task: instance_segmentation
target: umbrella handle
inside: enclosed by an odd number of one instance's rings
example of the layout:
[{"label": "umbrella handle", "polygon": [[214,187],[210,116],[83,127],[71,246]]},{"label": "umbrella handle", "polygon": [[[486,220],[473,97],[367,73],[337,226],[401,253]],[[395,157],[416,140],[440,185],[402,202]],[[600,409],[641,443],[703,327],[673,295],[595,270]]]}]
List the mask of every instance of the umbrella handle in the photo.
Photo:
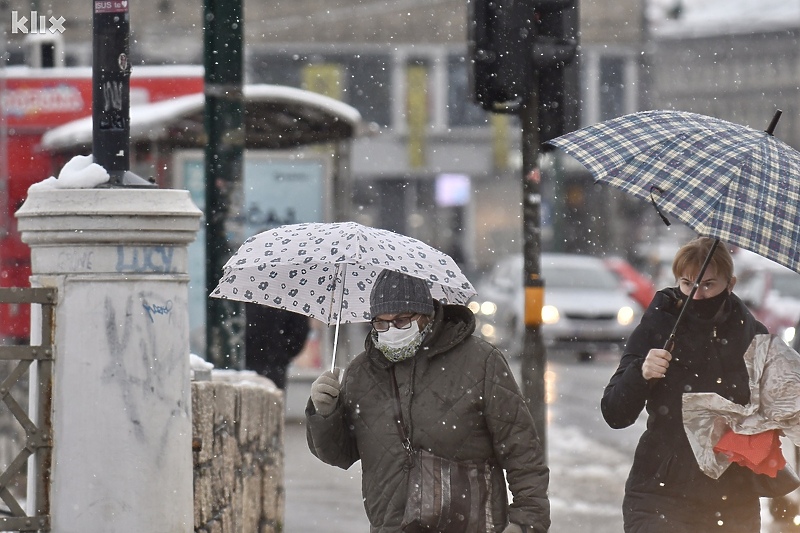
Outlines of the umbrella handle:
[{"label": "umbrella handle", "polygon": [[653,195],[653,190],[658,191],[659,195],[663,194],[663,190],[656,186],[652,186],[650,189],[650,200],[657,213],[665,224],[665,225],[670,227],[671,223],[660,210],[655,201]]},{"label": "umbrella handle", "polygon": [[[331,372],[333,372],[335,368],[335,361],[337,348],[343,301],[344,286],[346,281],[346,271],[347,263],[344,263],[342,269],[342,284],[339,303],[339,307],[335,329],[331,367]],[[337,262],[334,277],[334,283],[338,282],[338,277],[340,266]]]},{"label": "umbrella handle", "polygon": [[[686,311],[689,307],[697,290],[706,270],[715,251],[720,242],[719,239],[715,239],[695,281],[685,303],[682,307],[675,324],[665,344],[663,349],[670,352],[674,347],[677,329]],[[677,357],[675,360],[678,361]]]},{"label": "umbrella handle", "polygon": [[335,368],[335,362],[336,352],[338,341],[339,330],[340,324],[338,317],[335,329],[333,348],[332,356],[331,369],[329,369],[333,372]]}]

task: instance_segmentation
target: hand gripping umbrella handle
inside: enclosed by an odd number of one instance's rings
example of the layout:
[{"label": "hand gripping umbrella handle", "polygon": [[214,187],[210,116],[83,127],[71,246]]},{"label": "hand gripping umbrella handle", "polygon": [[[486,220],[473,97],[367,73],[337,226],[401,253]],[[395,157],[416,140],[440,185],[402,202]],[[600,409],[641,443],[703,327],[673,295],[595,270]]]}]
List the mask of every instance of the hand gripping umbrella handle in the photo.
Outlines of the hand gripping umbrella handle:
[{"label": "hand gripping umbrella handle", "polygon": [[[719,239],[715,239],[693,285],[685,303],[682,307],[672,331],[665,344],[663,349],[671,352],[674,347],[676,334],[678,327],[696,292],[713,255],[720,242]],[[677,357],[675,360],[678,361]]]}]

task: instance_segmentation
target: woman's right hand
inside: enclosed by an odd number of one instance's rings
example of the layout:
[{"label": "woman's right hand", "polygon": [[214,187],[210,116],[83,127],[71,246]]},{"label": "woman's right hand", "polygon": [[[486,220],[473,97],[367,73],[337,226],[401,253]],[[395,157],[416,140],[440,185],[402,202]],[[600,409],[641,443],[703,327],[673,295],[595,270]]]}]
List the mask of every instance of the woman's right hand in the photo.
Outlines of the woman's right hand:
[{"label": "woman's right hand", "polygon": [[656,379],[660,379],[664,377],[669,366],[669,362],[672,358],[670,352],[662,349],[651,349],[648,353],[642,366],[642,374],[645,380]]}]

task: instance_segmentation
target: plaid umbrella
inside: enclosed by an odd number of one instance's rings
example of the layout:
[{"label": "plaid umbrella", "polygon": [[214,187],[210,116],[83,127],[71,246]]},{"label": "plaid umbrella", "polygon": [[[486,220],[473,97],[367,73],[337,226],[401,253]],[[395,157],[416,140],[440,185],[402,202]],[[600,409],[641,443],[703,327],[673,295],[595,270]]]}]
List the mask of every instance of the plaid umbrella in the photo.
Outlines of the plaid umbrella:
[{"label": "plaid umbrella", "polygon": [[781,112],[776,113],[766,133],[708,116],[678,111],[645,111],[624,116],[575,131],[552,140],[548,144],[561,149],[575,158],[592,173],[596,181],[606,183],[653,204],[660,213],[665,212],[678,219],[700,234],[745,248],[798,272],[800,266],[800,153],[771,135]]},{"label": "plaid umbrella", "polygon": [[260,304],[292,311],[321,321],[328,325],[335,324],[334,357],[340,322],[367,322],[371,320],[369,298],[374,280],[383,269],[391,269],[426,281],[434,298],[451,303],[464,303],[477,292],[453,260],[446,254],[416,239],[386,230],[369,227],[353,222],[311,223],[284,225],[248,238],[223,267],[223,276],[210,296]]}]

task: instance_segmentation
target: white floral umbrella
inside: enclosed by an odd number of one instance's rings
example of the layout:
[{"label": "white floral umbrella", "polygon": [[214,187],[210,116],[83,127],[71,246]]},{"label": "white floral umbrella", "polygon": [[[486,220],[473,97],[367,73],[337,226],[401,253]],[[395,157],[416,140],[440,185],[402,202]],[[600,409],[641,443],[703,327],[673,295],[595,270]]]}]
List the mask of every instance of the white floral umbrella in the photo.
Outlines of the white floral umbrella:
[{"label": "white floral umbrella", "polygon": [[334,356],[340,323],[367,322],[371,319],[369,308],[369,296],[375,279],[383,269],[392,269],[427,281],[434,298],[443,302],[463,304],[476,292],[454,261],[446,254],[416,239],[389,231],[366,226],[353,222],[334,223],[306,223],[281,226],[258,234],[246,240],[224,266],[223,275],[211,296],[261,304],[299,313],[337,327],[334,343]]}]

